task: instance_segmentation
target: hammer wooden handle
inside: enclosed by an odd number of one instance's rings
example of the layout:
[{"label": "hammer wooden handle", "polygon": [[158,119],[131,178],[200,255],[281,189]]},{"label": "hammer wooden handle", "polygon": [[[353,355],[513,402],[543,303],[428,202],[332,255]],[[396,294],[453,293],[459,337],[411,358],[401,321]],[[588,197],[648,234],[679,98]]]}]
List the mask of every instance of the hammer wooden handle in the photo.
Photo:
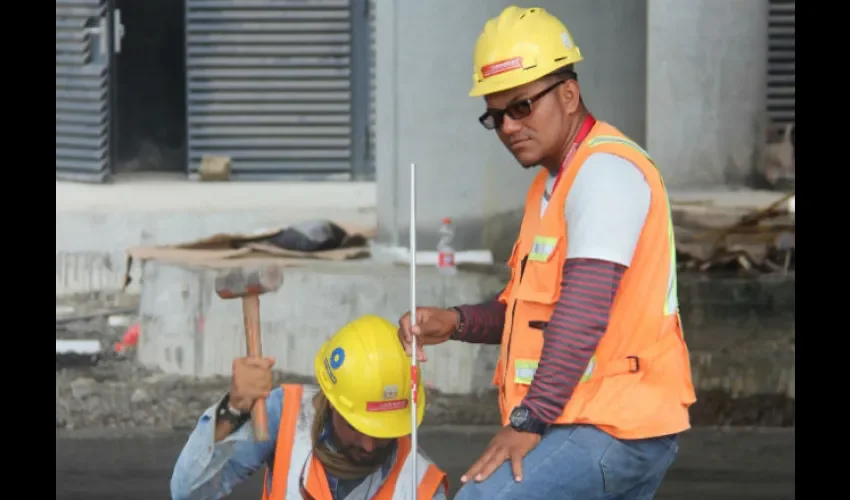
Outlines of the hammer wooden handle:
[{"label": "hammer wooden handle", "polygon": [[[242,297],[244,326],[246,339],[247,353],[249,357],[261,358],[263,356],[262,349],[261,335],[259,317],[259,296],[253,294]],[[267,441],[269,438],[268,431],[266,406],[264,398],[260,398],[255,401],[251,411],[251,420],[255,441]]]}]

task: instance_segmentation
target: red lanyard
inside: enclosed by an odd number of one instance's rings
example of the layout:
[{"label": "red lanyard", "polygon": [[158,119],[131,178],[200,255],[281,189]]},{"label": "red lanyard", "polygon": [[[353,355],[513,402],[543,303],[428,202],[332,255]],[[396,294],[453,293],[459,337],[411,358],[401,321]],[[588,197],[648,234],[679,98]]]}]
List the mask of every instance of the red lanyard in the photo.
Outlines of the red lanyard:
[{"label": "red lanyard", "polygon": [[595,118],[589,114],[584,120],[576,136],[572,147],[564,162],[561,166],[554,182],[551,193],[554,193],[565,167],[569,162],[573,155],[577,150],[580,144],[587,136],[596,123]]}]

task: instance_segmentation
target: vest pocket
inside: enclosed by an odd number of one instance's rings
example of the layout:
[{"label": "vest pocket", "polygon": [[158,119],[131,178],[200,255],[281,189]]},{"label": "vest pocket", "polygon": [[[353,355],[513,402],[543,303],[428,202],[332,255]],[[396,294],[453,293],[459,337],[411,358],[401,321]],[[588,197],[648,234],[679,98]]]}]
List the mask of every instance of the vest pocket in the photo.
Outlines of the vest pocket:
[{"label": "vest pocket", "polygon": [[516,296],[519,300],[544,304],[554,304],[558,299],[560,295],[565,252],[564,237],[551,237],[537,236],[527,257],[527,261],[519,285]]}]

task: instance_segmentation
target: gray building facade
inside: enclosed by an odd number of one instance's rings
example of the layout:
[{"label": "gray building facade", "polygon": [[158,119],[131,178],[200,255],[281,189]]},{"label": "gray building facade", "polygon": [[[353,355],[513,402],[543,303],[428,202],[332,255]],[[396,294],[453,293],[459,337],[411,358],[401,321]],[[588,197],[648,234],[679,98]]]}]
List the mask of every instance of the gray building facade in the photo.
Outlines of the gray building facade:
[{"label": "gray building facade", "polygon": [[[460,226],[458,247],[503,249],[513,240],[530,174],[518,167],[493,134],[477,124],[482,100],[466,97],[472,80],[471,58],[474,42],[487,18],[497,15],[511,1],[286,0],[56,0],[56,161],[57,179],[103,182],[120,172],[164,171],[193,177],[203,154],[232,157],[234,180],[332,179],[377,182],[379,244],[406,245],[408,165],[415,161],[419,167],[421,247],[435,245],[435,230],[443,216],[452,216]],[[614,124],[651,152],[671,189],[711,189],[743,186],[760,159],[766,125],[794,121],[794,0],[540,0],[534,3],[562,18],[586,58],[577,67],[584,96],[595,115]]]}]

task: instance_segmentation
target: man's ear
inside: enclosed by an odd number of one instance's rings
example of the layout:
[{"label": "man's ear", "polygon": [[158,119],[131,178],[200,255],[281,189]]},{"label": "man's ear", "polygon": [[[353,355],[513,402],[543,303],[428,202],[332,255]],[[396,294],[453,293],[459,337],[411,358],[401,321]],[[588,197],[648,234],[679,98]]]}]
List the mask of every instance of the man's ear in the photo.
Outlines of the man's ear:
[{"label": "man's ear", "polygon": [[572,114],[576,112],[580,104],[580,89],[578,83],[575,79],[570,79],[563,84],[559,90],[559,98],[561,99],[563,107],[565,108],[568,113]]}]

